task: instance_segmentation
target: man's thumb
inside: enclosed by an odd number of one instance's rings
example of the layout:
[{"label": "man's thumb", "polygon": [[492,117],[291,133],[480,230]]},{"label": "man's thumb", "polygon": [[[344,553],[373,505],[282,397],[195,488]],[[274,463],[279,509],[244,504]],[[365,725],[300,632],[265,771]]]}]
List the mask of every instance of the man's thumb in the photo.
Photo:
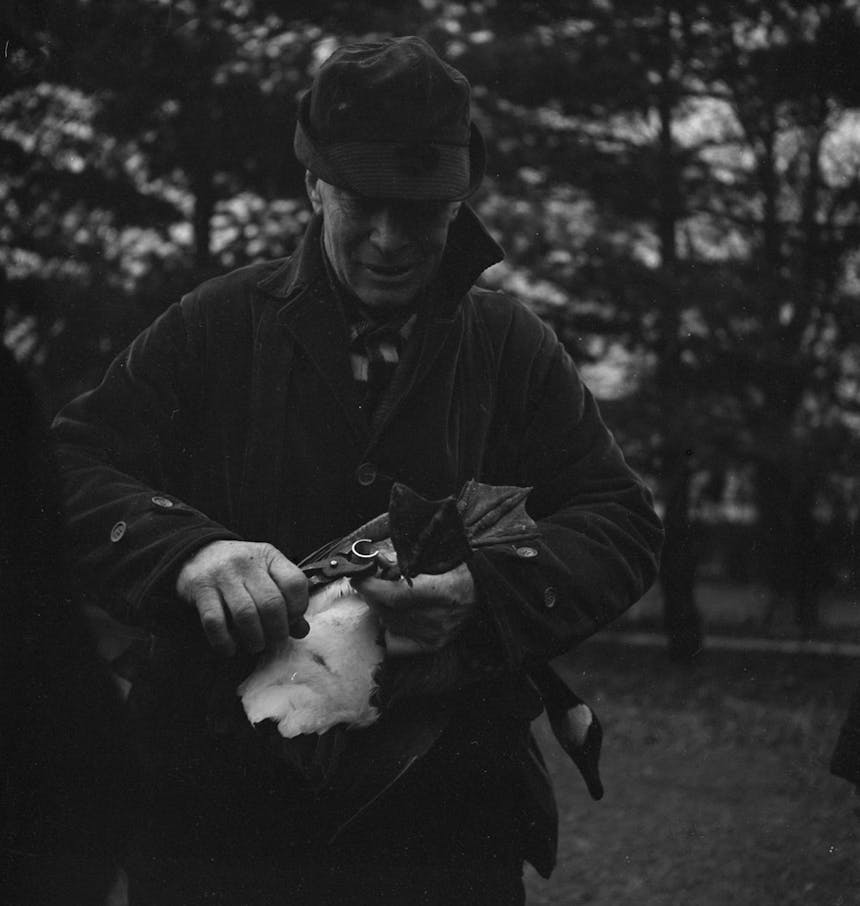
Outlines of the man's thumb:
[{"label": "man's thumb", "polygon": [[308,589],[307,578],[303,572],[285,556],[274,548],[268,563],[268,573],[283,595],[286,605],[289,624],[290,635],[297,638],[304,638],[311,628],[303,616],[308,606]]}]

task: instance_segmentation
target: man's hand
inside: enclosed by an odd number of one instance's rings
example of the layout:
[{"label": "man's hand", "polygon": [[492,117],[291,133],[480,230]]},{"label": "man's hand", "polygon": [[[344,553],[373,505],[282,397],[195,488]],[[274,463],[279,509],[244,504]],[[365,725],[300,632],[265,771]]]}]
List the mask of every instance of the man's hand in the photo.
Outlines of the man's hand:
[{"label": "man's hand", "polygon": [[440,575],[420,575],[414,578],[411,588],[405,580],[390,581],[373,577],[356,580],[352,583],[368,602],[385,628],[385,642],[388,653],[394,656],[406,656],[438,650],[453,640],[475,607],[475,589],[471,573],[464,563]]},{"label": "man's hand", "polygon": [[298,621],[307,608],[308,598],[307,579],[301,570],[269,543],[218,540],[205,546],[186,562],[179,574],[176,585],[179,596],[196,607],[206,637],[213,650],[227,656],[235,653],[237,643],[249,652],[257,653],[286,639],[289,633],[289,624]]}]

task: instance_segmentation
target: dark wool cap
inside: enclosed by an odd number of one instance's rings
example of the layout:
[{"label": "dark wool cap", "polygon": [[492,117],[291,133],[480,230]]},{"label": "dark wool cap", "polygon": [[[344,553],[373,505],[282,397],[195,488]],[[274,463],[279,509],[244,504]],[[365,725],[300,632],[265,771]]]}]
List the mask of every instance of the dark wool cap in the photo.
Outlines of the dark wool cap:
[{"label": "dark wool cap", "polygon": [[442,61],[428,44],[418,37],[403,37],[372,43],[358,43],[339,48],[323,63],[310,90],[301,98],[294,142],[296,157],[311,173],[328,183],[371,197],[389,197],[419,200],[463,200],[477,189],[484,175],[485,153],[482,137],[470,118],[470,85],[461,72]]}]

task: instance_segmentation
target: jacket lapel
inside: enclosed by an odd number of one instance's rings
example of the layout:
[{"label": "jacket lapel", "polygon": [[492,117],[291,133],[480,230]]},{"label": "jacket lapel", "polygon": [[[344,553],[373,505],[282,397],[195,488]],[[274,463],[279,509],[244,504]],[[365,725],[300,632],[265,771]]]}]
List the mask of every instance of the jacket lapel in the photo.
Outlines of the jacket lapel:
[{"label": "jacket lapel", "polygon": [[297,253],[284,266],[258,284],[258,289],[284,301],[275,318],[274,342],[284,344],[283,330],[288,332],[320,374],[331,391],[337,407],[359,442],[366,442],[369,432],[366,420],[360,411],[348,356],[348,335],[343,316],[330,291],[321,252],[322,218],[317,214],[311,220]]},{"label": "jacket lapel", "polygon": [[[322,377],[330,390],[341,415],[360,444],[366,444],[369,434],[367,421],[360,408],[348,354],[348,334],[342,313],[333,299],[324,274],[281,312],[281,322]],[[326,401],[320,400],[320,407],[326,406]]]},{"label": "jacket lapel", "polygon": [[296,366],[297,348],[302,350],[313,367],[319,370],[332,392],[334,400],[318,400],[321,412],[325,406],[336,406],[351,429],[361,440],[369,433],[355,402],[348,357],[340,352],[346,345],[346,329],[339,311],[325,296],[326,279],[319,256],[320,221],[315,218],[311,223],[299,248],[294,255],[257,284],[257,289],[273,300],[265,302],[256,328],[251,392],[249,399],[248,436],[240,497],[240,524],[247,538],[270,539],[278,523],[280,496],[272,490],[283,487],[285,456],[277,451],[284,451],[288,443],[286,432],[291,373]]},{"label": "jacket lapel", "polygon": [[407,343],[400,363],[388,388],[378,406],[372,422],[373,430],[371,445],[375,444],[385,428],[395,417],[405,403],[412,390],[425,376],[438,356],[456,320],[450,317],[436,316],[431,314],[426,317],[420,317],[409,343]]}]

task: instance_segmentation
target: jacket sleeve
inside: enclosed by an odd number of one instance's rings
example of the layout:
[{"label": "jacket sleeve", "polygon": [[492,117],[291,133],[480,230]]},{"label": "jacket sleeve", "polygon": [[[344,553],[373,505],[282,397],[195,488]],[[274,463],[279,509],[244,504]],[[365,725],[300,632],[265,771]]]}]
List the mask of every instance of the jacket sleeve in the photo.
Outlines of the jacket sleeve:
[{"label": "jacket sleeve", "polygon": [[54,421],[52,432],[61,473],[72,560],[89,589],[95,589],[102,605],[124,622],[146,625],[180,615],[172,585],[180,564],[198,549],[213,540],[236,538],[233,533],[183,501],[182,490],[188,487],[187,467],[192,455],[194,411],[201,384],[200,354],[194,339],[192,303],[174,304],[113,361],[99,387],[67,404]]},{"label": "jacket sleeve", "polygon": [[496,423],[490,446],[490,464],[484,481],[532,487],[526,508],[538,526],[538,540],[494,546],[477,552],[471,564],[476,583],[488,608],[490,622],[510,664],[530,665],[559,655],[616,618],[642,596],[655,579],[664,532],[646,485],[627,465],[619,447],[601,417],[595,400],[582,382],[573,363],[553,332],[526,309],[516,307],[504,330],[491,330],[498,352]]}]

